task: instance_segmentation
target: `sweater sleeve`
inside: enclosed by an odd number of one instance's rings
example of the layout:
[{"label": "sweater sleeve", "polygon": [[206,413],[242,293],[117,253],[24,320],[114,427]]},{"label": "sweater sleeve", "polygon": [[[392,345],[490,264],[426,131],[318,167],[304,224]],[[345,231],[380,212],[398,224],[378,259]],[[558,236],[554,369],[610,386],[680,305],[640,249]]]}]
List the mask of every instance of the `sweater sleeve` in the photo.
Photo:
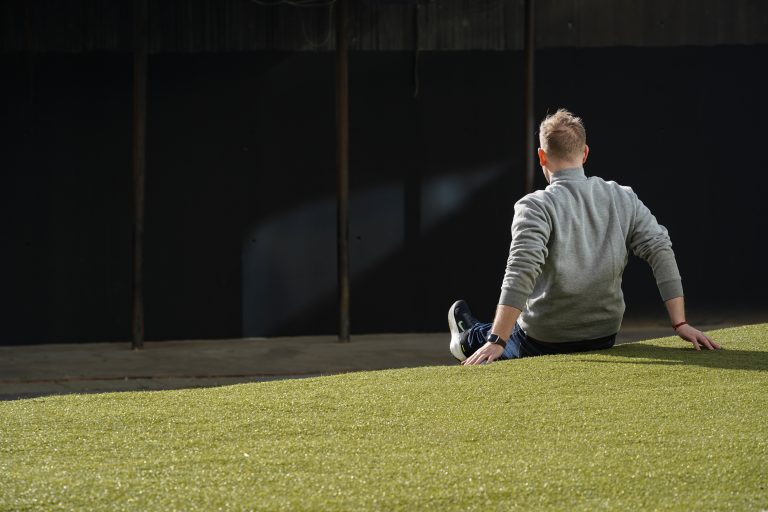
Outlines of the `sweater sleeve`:
[{"label": "sweater sleeve", "polygon": [[650,211],[633,192],[632,195],[635,202],[635,211],[631,231],[628,238],[628,244],[633,253],[647,262],[652,269],[661,296],[664,301],[677,297],[683,296],[681,277],[679,272],[668,231],[664,226],[660,225]]},{"label": "sweater sleeve", "polygon": [[499,304],[511,306],[523,310],[529,296],[532,292],[537,278],[548,255],[548,250],[547,246],[551,231],[551,220],[541,205],[528,195],[515,204],[515,211],[511,229],[512,238]]}]

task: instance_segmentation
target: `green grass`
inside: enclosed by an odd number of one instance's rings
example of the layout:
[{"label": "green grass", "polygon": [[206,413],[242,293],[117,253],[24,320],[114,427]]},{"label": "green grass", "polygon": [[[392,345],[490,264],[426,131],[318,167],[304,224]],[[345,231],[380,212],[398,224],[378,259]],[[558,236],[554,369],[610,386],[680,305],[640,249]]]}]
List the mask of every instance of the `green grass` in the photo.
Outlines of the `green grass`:
[{"label": "green grass", "polygon": [[672,338],[618,347],[606,352],[536,358],[497,363],[484,367],[430,367],[190,390],[58,396],[0,403],[0,510],[438,510],[768,510],[768,324],[716,331],[712,334],[727,350],[700,353]]}]

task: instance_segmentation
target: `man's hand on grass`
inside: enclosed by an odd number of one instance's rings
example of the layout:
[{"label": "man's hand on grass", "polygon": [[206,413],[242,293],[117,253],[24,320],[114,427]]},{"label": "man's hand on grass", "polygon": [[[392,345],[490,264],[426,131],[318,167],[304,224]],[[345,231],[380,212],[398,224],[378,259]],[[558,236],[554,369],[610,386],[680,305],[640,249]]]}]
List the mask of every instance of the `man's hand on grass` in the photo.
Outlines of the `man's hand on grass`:
[{"label": "man's hand on grass", "polygon": [[489,363],[499,358],[504,353],[504,348],[500,345],[488,342],[471,356],[469,358],[462,362],[462,365],[475,365]]},{"label": "man's hand on grass", "polygon": [[700,351],[702,346],[710,350],[720,349],[721,347],[706,335],[697,329],[687,324],[680,326],[677,330],[677,334],[683,339],[693,344],[694,348],[698,351]]}]

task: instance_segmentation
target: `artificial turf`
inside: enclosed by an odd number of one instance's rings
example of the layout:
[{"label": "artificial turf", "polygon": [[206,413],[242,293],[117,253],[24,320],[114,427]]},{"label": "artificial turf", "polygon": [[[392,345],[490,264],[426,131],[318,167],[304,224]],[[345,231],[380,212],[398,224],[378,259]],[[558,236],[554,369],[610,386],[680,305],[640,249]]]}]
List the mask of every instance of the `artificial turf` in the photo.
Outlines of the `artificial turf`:
[{"label": "artificial turf", "polygon": [[430,367],[372,372],[204,389],[58,396],[0,403],[0,510],[441,510],[768,510],[768,324],[711,332],[725,350],[699,353],[678,339],[668,338],[617,347],[608,351],[507,361],[479,367]]}]

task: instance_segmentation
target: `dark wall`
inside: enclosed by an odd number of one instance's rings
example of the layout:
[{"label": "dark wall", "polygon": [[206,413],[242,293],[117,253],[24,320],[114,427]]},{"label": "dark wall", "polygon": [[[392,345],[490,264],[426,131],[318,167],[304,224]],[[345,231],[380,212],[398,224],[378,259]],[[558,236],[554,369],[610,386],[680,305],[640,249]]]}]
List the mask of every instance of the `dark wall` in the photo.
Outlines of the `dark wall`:
[{"label": "dark wall", "polygon": [[[206,55],[153,55],[150,60],[146,237],[146,318],[148,339],[170,339],[330,333],[335,332],[335,130],[333,54],[263,53]],[[353,53],[351,66],[352,332],[443,331],[447,306],[457,297],[469,299],[480,316],[492,315],[507,253],[513,202],[521,196],[521,54],[485,52],[421,53],[416,83],[411,53]],[[768,83],[761,70],[768,54],[766,45],[700,48],[541,50],[537,62],[537,117],[564,105],[585,118],[591,152],[586,171],[633,187],[671,233],[691,308],[764,307],[768,272],[762,264],[768,209],[763,197],[768,171],[761,155],[768,109],[762,99]],[[124,54],[54,55],[2,55],[2,238],[2,343],[121,340],[130,337],[131,205],[130,148],[131,58]],[[629,312],[660,308],[653,280],[645,265],[633,259],[624,277]]]},{"label": "dark wall", "polygon": [[[690,303],[728,309],[747,304],[766,304],[763,291],[768,283],[768,272],[763,268],[765,236],[768,231],[768,207],[762,197],[768,183],[768,166],[758,152],[765,143],[766,130],[762,126],[768,107],[758,92],[768,86],[768,76],[764,73],[765,47],[668,48],[654,51],[618,49],[587,53],[594,58],[583,58],[584,53],[565,50],[541,52],[538,69],[560,67],[567,81],[547,80],[540,74],[538,99],[568,105],[585,117],[592,150],[587,170],[632,186],[670,232]],[[630,292],[640,288],[641,269],[627,276],[625,289]],[[651,298],[652,290],[647,287],[641,298]]]},{"label": "dark wall", "polygon": [[[768,3],[762,0],[568,0],[536,0],[535,5],[535,32],[537,48],[630,46],[641,47],[663,47],[689,45],[768,44]],[[297,8],[300,2],[233,0],[165,0],[160,2],[148,2],[148,40],[150,53],[186,53],[276,50],[281,51],[326,51],[335,49],[333,2],[313,2],[317,8]],[[357,0],[348,3],[349,48],[353,50],[376,51],[413,51],[522,50],[524,36],[525,2],[520,0]],[[0,5],[0,52],[128,52],[132,50],[134,0],[4,0]]]},{"label": "dark wall", "polygon": [[4,55],[2,59],[0,127],[2,183],[0,205],[3,220],[0,241],[2,307],[0,337],[3,343],[126,338],[126,316],[130,303],[131,200],[130,133],[130,58],[98,56],[74,58],[41,57],[31,58]]}]

